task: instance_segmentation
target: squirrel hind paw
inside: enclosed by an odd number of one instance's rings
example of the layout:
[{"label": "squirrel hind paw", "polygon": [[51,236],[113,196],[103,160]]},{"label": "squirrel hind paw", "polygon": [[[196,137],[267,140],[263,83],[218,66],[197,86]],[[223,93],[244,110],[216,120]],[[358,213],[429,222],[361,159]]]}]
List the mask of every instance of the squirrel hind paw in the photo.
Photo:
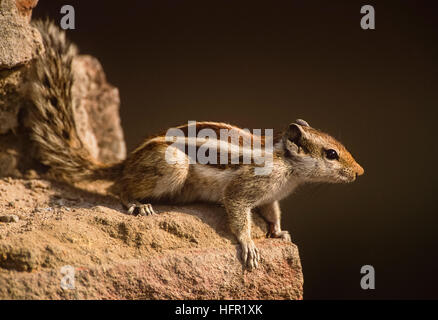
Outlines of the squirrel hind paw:
[{"label": "squirrel hind paw", "polygon": [[271,230],[266,234],[267,239],[268,238],[277,238],[282,239],[282,240],[287,242],[291,242],[291,237],[288,231],[285,231],[275,232]]},{"label": "squirrel hind paw", "polygon": [[155,215],[156,213],[153,208],[151,204],[142,204],[138,202],[135,202],[128,205],[128,209],[127,213],[131,215],[139,215],[144,216]]}]

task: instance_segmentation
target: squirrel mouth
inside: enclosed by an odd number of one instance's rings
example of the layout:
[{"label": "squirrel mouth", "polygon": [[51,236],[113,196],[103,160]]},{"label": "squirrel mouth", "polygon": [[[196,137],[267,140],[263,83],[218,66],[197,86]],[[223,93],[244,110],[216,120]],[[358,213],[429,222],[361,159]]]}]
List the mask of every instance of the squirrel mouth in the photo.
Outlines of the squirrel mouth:
[{"label": "squirrel mouth", "polygon": [[339,177],[341,181],[341,182],[346,183],[350,183],[355,181],[357,177],[357,174],[348,174],[342,171],[341,170]]}]

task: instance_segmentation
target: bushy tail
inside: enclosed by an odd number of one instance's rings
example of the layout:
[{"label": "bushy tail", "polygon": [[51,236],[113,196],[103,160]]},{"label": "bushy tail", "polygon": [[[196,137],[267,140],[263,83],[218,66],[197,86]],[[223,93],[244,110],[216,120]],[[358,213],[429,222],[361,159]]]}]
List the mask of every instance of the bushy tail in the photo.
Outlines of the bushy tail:
[{"label": "bushy tail", "polygon": [[123,164],[109,165],[101,164],[93,158],[80,139],[78,134],[74,117],[72,94],[71,90],[73,83],[72,61],[77,52],[77,48],[66,40],[65,33],[51,22],[47,21],[38,21],[33,24],[41,33],[46,52],[35,63],[26,92],[30,102],[28,110],[28,124],[30,128],[30,136],[36,147],[36,158],[42,163],[50,168],[50,173],[57,178],[69,182],[85,180],[104,179],[113,180],[120,174]]}]

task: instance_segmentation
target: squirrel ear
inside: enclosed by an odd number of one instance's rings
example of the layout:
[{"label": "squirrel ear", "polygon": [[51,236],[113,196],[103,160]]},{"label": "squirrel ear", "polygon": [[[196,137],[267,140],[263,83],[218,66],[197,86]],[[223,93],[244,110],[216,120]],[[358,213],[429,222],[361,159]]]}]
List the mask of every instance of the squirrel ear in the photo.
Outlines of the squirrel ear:
[{"label": "squirrel ear", "polygon": [[296,145],[300,145],[299,142],[302,139],[303,135],[303,131],[299,124],[293,123],[291,123],[288,128],[286,134],[286,138],[290,141],[296,144]]},{"label": "squirrel ear", "polygon": [[310,125],[305,120],[301,119],[297,119],[295,122],[295,123],[300,125],[303,126],[310,127]]}]

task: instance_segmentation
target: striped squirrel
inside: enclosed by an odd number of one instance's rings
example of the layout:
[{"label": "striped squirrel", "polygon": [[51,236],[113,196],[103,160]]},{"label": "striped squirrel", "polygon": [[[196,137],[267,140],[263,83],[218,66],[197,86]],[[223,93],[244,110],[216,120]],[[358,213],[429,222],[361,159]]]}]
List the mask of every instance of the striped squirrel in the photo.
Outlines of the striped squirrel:
[{"label": "striped squirrel", "polygon": [[[76,47],[67,41],[63,32],[49,21],[34,23],[42,35],[46,51],[34,64],[29,80],[26,92],[29,102],[27,114],[31,138],[36,150],[35,155],[38,160],[49,168],[53,178],[70,183],[79,181],[106,180],[114,182],[108,190],[117,195],[130,214],[154,215],[153,207],[146,201],[161,201],[177,203],[204,201],[223,204],[227,212],[230,227],[241,246],[243,263],[250,269],[257,267],[260,259],[259,252],[251,238],[250,226],[252,210],[258,210],[268,223],[270,236],[290,241],[289,233],[281,229],[279,201],[289,195],[297,186],[307,182],[350,183],[365,172],[342,144],[329,135],[311,127],[303,120],[297,120],[282,131],[273,135],[272,168],[269,174],[259,175],[254,173],[255,163],[243,164],[189,164],[186,148],[174,150],[179,158],[186,160],[171,164],[166,160],[166,151],[172,143],[162,134],[151,137],[129,154],[125,160],[114,164],[103,164],[94,159],[83,145],[78,135],[73,115],[74,105],[71,89],[74,80],[72,74],[72,60],[77,53]],[[223,129],[234,130],[255,140],[262,138],[225,123],[199,122],[196,127],[197,132],[207,128],[216,133]],[[228,147],[232,142],[219,140],[216,145]],[[188,124],[177,128],[187,134]]]}]

